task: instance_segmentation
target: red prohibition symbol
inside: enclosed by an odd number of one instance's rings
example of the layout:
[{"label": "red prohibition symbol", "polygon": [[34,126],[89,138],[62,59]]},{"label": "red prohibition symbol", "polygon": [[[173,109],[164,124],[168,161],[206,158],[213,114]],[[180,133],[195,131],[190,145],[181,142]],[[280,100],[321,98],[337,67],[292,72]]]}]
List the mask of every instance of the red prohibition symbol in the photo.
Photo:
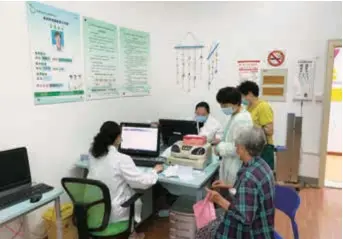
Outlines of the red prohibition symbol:
[{"label": "red prohibition symbol", "polygon": [[285,55],[282,51],[278,50],[275,50],[270,53],[269,52],[268,59],[267,58],[269,65],[274,66],[272,67],[277,67],[283,64],[285,60]]}]

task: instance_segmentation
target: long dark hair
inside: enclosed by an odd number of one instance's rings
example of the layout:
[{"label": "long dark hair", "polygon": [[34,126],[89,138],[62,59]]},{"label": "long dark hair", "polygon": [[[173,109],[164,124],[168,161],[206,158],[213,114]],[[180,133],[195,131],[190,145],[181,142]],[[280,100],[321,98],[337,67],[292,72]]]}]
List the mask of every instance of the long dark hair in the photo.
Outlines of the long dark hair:
[{"label": "long dark hair", "polygon": [[99,158],[108,154],[108,146],[113,145],[117,137],[121,134],[121,130],[119,125],[115,122],[111,121],[107,121],[101,126],[100,131],[94,138],[94,140],[91,147],[90,152],[95,158]]}]

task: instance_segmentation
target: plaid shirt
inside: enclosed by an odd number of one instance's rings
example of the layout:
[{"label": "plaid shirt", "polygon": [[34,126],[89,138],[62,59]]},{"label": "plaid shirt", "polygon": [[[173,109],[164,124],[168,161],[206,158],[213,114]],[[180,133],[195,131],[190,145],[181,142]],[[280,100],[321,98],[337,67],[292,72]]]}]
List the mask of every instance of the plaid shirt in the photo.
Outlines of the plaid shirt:
[{"label": "plaid shirt", "polygon": [[274,202],[275,189],[273,172],[265,161],[259,157],[251,159],[248,163],[243,164],[237,175],[237,179],[234,186],[237,190],[222,223],[218,227],[215,238],[218,239],[274,239],[274,217],[275,213]]}]

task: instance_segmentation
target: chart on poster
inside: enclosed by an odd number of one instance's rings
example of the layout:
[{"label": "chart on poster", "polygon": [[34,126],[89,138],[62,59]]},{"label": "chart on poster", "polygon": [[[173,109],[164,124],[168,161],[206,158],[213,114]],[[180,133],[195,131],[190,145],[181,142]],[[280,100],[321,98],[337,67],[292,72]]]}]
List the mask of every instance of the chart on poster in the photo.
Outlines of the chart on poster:
[{"label": "chart on poster", "polygon": [[149,77],[150,73],[150,34],[145,32],[130,29],[126,28],[120,28],[120,60],[121,74],[124,82],[121,91],[121,96],[142,96],[150,94]]},{"label": "chart on poster", "polygon": [[78,101],[82,101],[84,96],[83,61],[81,55],[80,17],[79,14],[66,11],[37,2],[27,2],[27,17],[29,32],[31,50],[34,87],[34,94],[35,104],[49,104]]},{"label": "chart on poster", "polygon": [[89,100],[99,99],[120,97],[119,89],[121,84],[118,78],[118,62],[119,58],[118,49],[118,39],[117,26],[101,21],[89,18],[83,18],[83,31],[84,47],[85,69],[86,78],[85,82],[86,86],[86,98]]}]

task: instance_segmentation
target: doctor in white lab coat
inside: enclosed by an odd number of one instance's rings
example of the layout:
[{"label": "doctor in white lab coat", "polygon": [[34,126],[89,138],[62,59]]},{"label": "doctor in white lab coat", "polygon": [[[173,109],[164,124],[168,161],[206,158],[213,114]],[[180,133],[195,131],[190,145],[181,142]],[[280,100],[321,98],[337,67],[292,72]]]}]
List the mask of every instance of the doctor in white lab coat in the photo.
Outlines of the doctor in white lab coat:
[{"label": "doctor in white lab coat", "polygon": [[[210,113],[210,107],[208,103],[204,102],[201,102],[196,105],[195,110],[195,115],[193,119],[189,118],[190,120],[194,120],[198,122],[201,126],[199,131],[199,135],[204,136],[206,137],[208,142],[211,142],[215,140],[215,138],[219,139],[222,137],[223,133],[223,128],[219,121],[216,120]],[[163,157],[169,157],[171,153],[171,146],[165,150],[162,154]]]},{"label": "doctor in white lab coat", "polygon": [[[217,101],[220,105],[224,114],[227,116],[227,122],[224,128],[223,139],[214,141],[213,144],[217,146],[214,149],[215,153],[222,158],[219,173],[219,177],[221,182],[227,185],[234,185],[235,181],[236,181],[237,173],[242,166],[242,162],[236,152],[235,141],[239,134],[243,128],[253,127],[252,119],[250,113],[242,107],[241,102],[241,94],[236,88],[232,87],[226,87],[219,90],[216,97]],[[218,181],[213,183],[218,184]]]},{"label": "doctor in white lab coat", "polygon": [[[158,173],[163,170],[163,166],[158,165],[150,172],[144,173],[137,169],[131,157],[127,155],[118,152],[117,147],[120,144],[121,140],[120,136],[121,132],[120,126],[114,122],[108,121],[103,124],[99,132],[95,137],[90,152],[90,164],[88,178],[101,181],[107,185],[110,192],[112,204],[112,210],[110,219],[110,223],[128,220],[129,216],[129,209],[119,206],[135,194],[134,189],[147,189],[156,183],[158,178]],[[140,222],[140,217],[142,204],[139,200],[136,204],[135,212],[136,212],[135,218],[136,222]]]},{"label": "doctor in white lab coat", "polygon": [[199,135],[206,136],[208,142],[212,142],[217,136],[218,138],[222,137],[223,131],[222,125],[210,114],[210,108],[208,103],[204,102],[201,102],[196,105],[195,110],[195,120],[204,126],[200,128]]}]

